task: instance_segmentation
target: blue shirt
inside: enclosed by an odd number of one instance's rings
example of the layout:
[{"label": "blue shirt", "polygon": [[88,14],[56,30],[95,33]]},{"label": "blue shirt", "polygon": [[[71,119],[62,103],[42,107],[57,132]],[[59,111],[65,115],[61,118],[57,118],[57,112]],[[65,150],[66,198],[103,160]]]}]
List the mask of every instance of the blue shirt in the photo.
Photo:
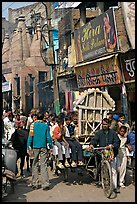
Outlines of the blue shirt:
[{"label": "blue shirt", "polygon": [[135,131],[131,131],[130,133],[129,131],[127,138],[127,142],[131,145],[132,149],[133,153],[134,152],[133,156],[135,159]]},{"label": "blue shirt", "polygon": [[29,135],[27,143],[27,148],[29,148],[29,146],[33,146],[31,147],[35,149],[40,148],[47,148],[47,143],[48,143],[50,148],[52,148],[53,142],[52,144],[52,140],[49,129],[48,124],[46,124],[43,122],[35,122],[34,125],[34,135],[32,136],[31,137],[29,133]]},{"label": "blue shirt", "polygon": [[75,126],[71,124],[70,123],[67,127],[69,131],[70,136],[73,136],[74,134],[74,132]]}]

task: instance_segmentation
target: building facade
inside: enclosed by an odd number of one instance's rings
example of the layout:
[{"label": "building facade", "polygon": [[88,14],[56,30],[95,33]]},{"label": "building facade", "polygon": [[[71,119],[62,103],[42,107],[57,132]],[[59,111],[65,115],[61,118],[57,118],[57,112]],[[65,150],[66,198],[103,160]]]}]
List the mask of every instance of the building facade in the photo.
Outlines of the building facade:
[{"label": "building facade", "polygon": [[[96,87],[102,90],[107,90],[110,95],[116,102],[116,107],[115,112],[119,113],[124,112],[130,123],[134,118],[133,113],[135,103],[130,104],[129,97],[133,97],[133,94],[127,93],[128,97],[125,97],[123,89],[126,82],[124,78],[125,67],[121,62],[121,55],[126,63],[126,57],[129,53],[131,49],[134,54],[135,52],[132,46],[125,22],[125,18],[121,2],[115,2],[106,4],[105,2],[97,3],[96,4],[92,2],[90,5],[96,11],[99,13],[93,18],[87,20],[86,12],[89,3],[86,2],[79,5],[80,13],[80,21],[73,25],[73,32],[71,26],[71,30],[70,34],[65,31],[64,36],[68,35],[71,40],[71,46],[73,46],[72,35],[74,30],[74,41],[75,47],[69,57],[70,43],[65,46],[66,50],[65,50],[68,55],[68,62],[65,71],[70,70],[69,65],[73,63],[71,67],[72,71],[74,67],[74,73],[76,74],[77,84],[77,90],[80,92],[89,88]],[[104,26],[108,26],[109,23],[111,30],[110,34],[105,34],[104,30]],[[132,7],[130,4],[129,6],[132,10],[132,18],[134,18],[134,2],[132,2]],[[132,58],[133,64],[132,71],[133,73],[135,69],[134,64],[134,57]],[[135,38],[133,31],[132,38]],[[132,25],[136,25],[133,22]],[[64,27],[67,25],[65,23]],[[132,87],[132,92],[134,90]]]},{"label": "building facade", "polygon": [[[12,36],[6,34],[3,45],[2,66],[2,72],[3,76],[10,85],[3,94],[4,103],[14,110],[18,108],[23,109],[27,114],[32,107],[36,108],[40,107],[44,109],[53,108],[53,104],[60,110],[65,107],[69,111],[73,111],[73,102],[79,93],[89,88],[96,87],[106,91],[107,90],[110,95],[116,102],[116,112],[125,112],[130,122],[134,119],[135,95],[134,80],[135,64],[134,55],[135,51],[134,44],[134,31],[129,33],[129,23],[125,20],[130,14],[134,20],[134,1],[127,5],[122,5],[122,2],[82,2],[74,8],[67,8],[55,7],[53,2],[45,2],[49,13],[46,13],[46,8],[43,4],[38,2],[33,5],[16,9],[9,9],[9,15],[10,23],[14,23],[17,27]],[[50,33],[43,29],[48,22],[47,18],[49,14],[51,18],[51,29],[55,28],[56,38],[52,37],[54,48],[56,39],[59,38],[59,44],[56,48],[56,56],[53,63],[47,65],[43,60],[43,56],[50,59],[51,55],[48,55],[47,48],[41,52],[41,46],[45,45],[41,38],[41,34],[47,34],[46,40],[49,40]],[[109,24],[111,28],[110,34],[103,28]],[[55,103],[55,97],[59,99],[59,103]],[[124,12],[127,7],[128,15]],[[126,96],[123,89],[126,88]],[[3,89],[7,86],[3,84]],[[135,24],[133,19],[132,25]],[[6,99],[9,101],[6,104]],[[113,46],[109,44],[112,42]]]}]

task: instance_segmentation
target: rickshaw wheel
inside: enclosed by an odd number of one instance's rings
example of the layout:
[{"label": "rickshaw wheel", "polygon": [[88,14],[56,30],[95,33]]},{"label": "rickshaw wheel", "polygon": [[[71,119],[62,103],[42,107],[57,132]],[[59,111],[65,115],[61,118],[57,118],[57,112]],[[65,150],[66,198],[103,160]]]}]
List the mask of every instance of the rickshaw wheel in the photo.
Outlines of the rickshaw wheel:
[{"label": "rickshaw wheel", "polygon": [[111,169],[110,164],[107,160],[102,160],[101,165],[101,175],[102,185],[104,192],[105,196],[108,198],[110,197],[113,191],[112,188],[112,173]]}]

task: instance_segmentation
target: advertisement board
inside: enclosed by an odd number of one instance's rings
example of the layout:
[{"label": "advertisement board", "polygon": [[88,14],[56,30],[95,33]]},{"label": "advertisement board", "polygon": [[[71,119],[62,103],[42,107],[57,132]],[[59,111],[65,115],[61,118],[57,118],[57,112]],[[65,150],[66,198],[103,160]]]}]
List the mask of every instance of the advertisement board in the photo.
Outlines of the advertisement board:
[{"label": "advertisement board", "polygon": [[81,3],[83,2],[54,2],[54,7],[55,9],[60,8],[58,9],[65,8],[75,8],[76,7]]},{"label": "advertisement board", "polygon": [[7,82],[3,82],[2,85],[2,93],[6,92],[11,90],[11,84],[8,80]]},{"label": "advertisement board", "polygon": [[119,84],[121,81],[121,73],[119,67],[118,60],[116,56],[113,57],[105,60],[104,60],[89,64],[84,66],[78,67],[75,68],[76,75],[77,79],[78,88],[97,87],[110,85]]},{"label": "advertisement board", "polygon": [[131,44],[132,49],[135,49],[135,2],[121,2],[122,12],[123,10],[124,20],[125,24],[127,33]]},{"label": "advertisement board", "polygon": [[114,10],[111,8],[104,13],[98,16],[94,19],[89,22],[85,25],[76,30],[74,34],[75,44],[77,62],[81,62],[89,59],[93,59],[106,53],[112,53],[118,50],[119,48],[118,44],[116,27]]},{"label": "advertisement board", "polygon": [[133,50],[129,51],[129,52],[125,54],[120,57],[121,59],[121,68],[122,66],[125,82],[126,83],[135,82],[135,52],[136,51]]}]

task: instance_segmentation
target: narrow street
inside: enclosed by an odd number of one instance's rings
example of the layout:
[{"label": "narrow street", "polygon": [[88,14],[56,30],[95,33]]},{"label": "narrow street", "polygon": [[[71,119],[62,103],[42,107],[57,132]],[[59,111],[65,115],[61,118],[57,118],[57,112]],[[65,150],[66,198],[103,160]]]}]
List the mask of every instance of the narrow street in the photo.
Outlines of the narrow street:
[{"label": "narrow street", "polygon": [[101,187],[98,188],[95,184],[91,182],[91,178],[85,170],[83,176],[77,174],[79,173],[75,172],[70,172],[69,170],[69,182],[67,183],[66,184],[63,180],[63,174],[60,174],[60,176],[53,176],[53,173],[49,170],[50,179],[51,185],[51,189],[48,191],[43,191],[42,189],[36,190],[32,190],[30,185],[31,181],[31,176],[25,172],[26,176],[24,179],[18,178],[16,183],[15,192],[14,194],[10,194],[6,197],[4,198],[3,202],[135,202],[135,188],[136,187],[131,184],[131,171],[129,170],[127,171],[126,182],[126,188],[122,189],[120,189],[120,193],[119,194],[118,193],[116,198],[113,198],[109,199],[105,197],[103,191]]},{"label": "narrow street", "polygon": [[[102,2],[49,2],[2,2],[2,127],[2,192],[2,202],[135,202],[135,186],[133,180],[131,168],[135,170],[135,88],[135,2],[106,1]],[[60,168],[67,168],[68,178],[62,170],[56,176],[48,166],[50,184],[50,190],[36,189],[39,185],[33,180],[33,190],[31,185],[32,173],[27,171],[27,166],[24,160],[27,154],[33,159],[34,174],[39,160],[46,180],[45,170],[46,162],[50,165],[52,161]],[[112,186],[111,177],[113,175],[113,182],[117,181],[121,187],[118,193],[116,187],[110,199],[105,196]],[[9,181],[15,179],[18,164],[20,171],[15,184],[15,193],[13,183]],[[101,177],[102,185],[92,180],[91,173],[94,180]],[[43,181],[43,188],[46,188],[49,182]],[[118,177],[113,173],[117,168],[119,172]],[[108,161],[113,163],[109,166]]]}]

